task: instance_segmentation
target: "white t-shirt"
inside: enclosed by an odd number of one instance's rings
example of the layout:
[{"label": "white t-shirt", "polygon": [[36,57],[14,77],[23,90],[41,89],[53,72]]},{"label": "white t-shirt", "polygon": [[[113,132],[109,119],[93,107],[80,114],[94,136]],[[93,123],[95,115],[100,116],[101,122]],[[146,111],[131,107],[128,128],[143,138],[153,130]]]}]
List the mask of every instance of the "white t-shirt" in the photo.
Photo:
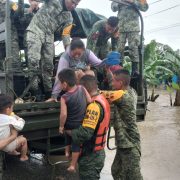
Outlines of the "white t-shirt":
[{"label": "white t-shirt", "polygon": [[10,136],[10,125],[11,125],[18,131],[22,130],[25,124],[25,121],[21,118],[17,120],[15,117],[6,115],[4,114],[0,114],[0,140],[3,139],[4,139]]}]

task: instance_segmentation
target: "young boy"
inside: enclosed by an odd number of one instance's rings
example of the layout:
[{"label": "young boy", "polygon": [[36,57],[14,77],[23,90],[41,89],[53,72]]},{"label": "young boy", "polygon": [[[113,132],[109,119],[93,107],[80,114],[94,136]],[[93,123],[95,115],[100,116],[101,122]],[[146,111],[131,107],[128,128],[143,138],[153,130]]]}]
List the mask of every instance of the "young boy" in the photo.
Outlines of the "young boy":
[{"label": "young boy", "polygon": [[[15,129],[18,131],[22,130],[24,126],[25,122],[22,118],[20,118],[13,113],[13,102],[11,98],[5,95],[0,95],[0,140],[2,140],[10,136],[12,131]],[[4,151],[14,155],[17,155],[21,154],[20,159],[22,161],[24,161],[28,160],[27,151],[27,139],[22,136],[18,136],[15,140],[8,144],[3,150]],[[19,154],[16,150],[20,151],[20,153]]]},{"label": "young boy", "polygon": [[[79,85],[76,85],[76,76],[74,71],[70,69],[64,69],[59,73],[58,77],[60,81],[62,90],[66,92],[65,94],[61,96],[61,105],[60,120],[60,124],[59,131],[62,135],[65,127],[66,130],[70,130],[78,128],[80,126],[85,115],[87,105],[91,100],[90,96],[84,87]],[[80,146],[73,143],[71,144],[71,137],[67,135],[66,136],[66,146],[65,153],[67,157],[69,157],[70,149],[70,145],[73,145],[72,146],[72,160],[70,165],[68,169],[67,170],[71,172],[75,172],[75,169],[79,155],[80,151]]]},{"label": "young boy", "polygon": [[113,72],[112,86],[115,91],[106,91],[102,92],[109,100],[111,102],[115,105],[114,108],[114,119],[113,124],[115,132],[115,138],[117,147],[116,154],[114,161],[111,168],[112,175],[114,179],[142,180],[142,176],[140,170],[140,158],[141,154],[140,141],[140,136],[136,122],[136,114],[137,96],[136,91],[129,87],[130,81],[130,73],[126,70],[118,70]]}]

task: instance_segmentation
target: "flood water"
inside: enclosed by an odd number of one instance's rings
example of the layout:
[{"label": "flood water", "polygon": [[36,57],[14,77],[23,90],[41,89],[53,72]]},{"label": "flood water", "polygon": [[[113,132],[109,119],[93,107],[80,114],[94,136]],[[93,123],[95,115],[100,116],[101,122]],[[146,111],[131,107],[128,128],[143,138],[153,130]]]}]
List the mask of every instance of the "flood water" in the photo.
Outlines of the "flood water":
[{"label": "flood water", "polygon": [[[160,96],[155,103],[149,102],[148,109],[145,121],[138,124],[141,136],[142,144],[142,152],[141,167],[144,180],[180,180],[180,107],[169,107],[169,98],[167,92],[163,91],[159,91]],[[50,180],[52,179],[57,180],[78,180],[78,174],[68,174],[66,170],[68,166],[68,163],[56,165],[56,167],[49,165],[40,159],[44,159],[39,155],[35,158],[30,158],[30,161],[22,163],[18,161],[17,157],[8,157],[6,161],[6,166],[7,166],[3,180]],[[113,180],[110,171],[113,160],[116,151],[110,151],[106,149],[106,156],[105,165],[101,175],[101,180]],[[59,157],[58,156],[59,160],[64,160],[64,157]]]}]

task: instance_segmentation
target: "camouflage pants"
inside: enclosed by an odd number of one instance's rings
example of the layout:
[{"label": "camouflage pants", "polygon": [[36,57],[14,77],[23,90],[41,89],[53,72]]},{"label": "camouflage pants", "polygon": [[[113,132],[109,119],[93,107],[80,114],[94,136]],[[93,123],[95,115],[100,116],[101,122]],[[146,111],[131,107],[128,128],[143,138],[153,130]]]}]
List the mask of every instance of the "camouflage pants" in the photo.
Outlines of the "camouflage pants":
[{"label": "camouflage pants", "polygon": [[99,180],[100,178],[100,173],[104,165],[105,155],[104,149],[100,151],[92,153],[89,155],[85,156],[81,156],[79,159],[79,172],[80,180]]},{"label": "camouflage pants", "polygon": [[[11,29],[11,41],[10,46],[11,44],[12,60],[12,67],[14,72],[20,72],[21,70],[21,62],[19,56],[19,52],[20,48],[19,47],[18,36],[16,27],[12,24]],[[5,43],[0,43],[0,70],[4,70],[3,66],[6,55],[6,52]]]},{"label": "camouflage pants", "polygon": [[21,61],[19,55],[20,48],[19,47],[19,42],[18,35],[16,27],[12,24],[11,29],[12,27],[11,32],[11,46],[12,50],[11,48],[12,54],[12,58],[13,56],[12,63],[13,61],[12,66],[14,71],[16,72],[20,72],[21,70]]},{"label": "camouflage pants", "polygon": [[28,60],[28,67],[30,74],[30,78],[32,78],[32,76],[37,76],[37,74],[41,73],[43,82],[44,90],[44,91],[49,92],[52,90],[52,81],[53,71],[54,65],[53,67],[54,48],[54,35],[52,34],[53,35],[38,34],[38,35],[32,32],[28,31],[26,37],[27,54]]},{"label": "camouflage pants", "polygon": [[102,61],[105,57],[106,58],[107,55],[110,51],[110,43],[106,43],[108,44],[102,46],[96,47],[94,52],[98,58],[100,58]]},{"label": "camouflage pants", "polygon": [[113,164],[112,163],[111,172],[114,179],[115,180],[143,180],[143,178],[140,171],[140,155],[139,151],[135,146],[134,148],[130,148],[122,149],[119,148],[117,149]]},{"label": "camouflage pants", "polygon": [[121,51],[122,59],[124,59],[124,55],[125,45],[127,41],[128,43],[129,51],[129,55],[132,62],[139,62],[139,58],[138,47],[140,43],[140,37],[139,32],[122,32],[121,31],[120,36],[118,40],[118,49],[120,53]]}]

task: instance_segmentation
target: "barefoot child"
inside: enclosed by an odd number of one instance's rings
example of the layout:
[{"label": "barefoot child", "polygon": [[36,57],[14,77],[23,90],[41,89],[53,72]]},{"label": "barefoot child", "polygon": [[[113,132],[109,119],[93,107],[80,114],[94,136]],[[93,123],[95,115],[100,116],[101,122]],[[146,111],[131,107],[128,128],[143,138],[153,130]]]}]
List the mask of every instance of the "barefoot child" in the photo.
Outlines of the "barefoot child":
[{"label": "barefoot child", "polygon": [[[59,73],[58,77],[60,81],[62,89],[62,90],[66,92],[65,94],[61,96],[61,106],[60,119],[60,123],[59,132],[62,134],[64,131],[64,127],[66,130],[70,130],[78,128],[81,124],[86,112],[87,103],[91,101],[90,95],[88,93],[84,87],[79,85],[76,85],[76,76],[74,71],[70,69],[64,69]],[[80,146],[73,143],[70,136],[66,135],[66,147],[65,152],[67,157],[69,157],[70,149],[70,144],[72,148],[72,160],[70,165],[68,169],[67,170],[75,173],[75,169],[80,152]]]},{"label": "barefoot child", "polygon": [[[13,111],[13,102],[11,98],[5,95],[0,95],[0,140],[6,139],[7,138],[12,134],[11,132],[15,130],[19,131],[23,129],[25,122],[23,119],[13,114],[15,113],[11,112]],[[21,161],[25,161],[28,160],[27,151],[27,139],[22,136],[18,136],[15,140],[10,143],[3,149],[2,150],[10,154],[15,155],[21,155],[20,158]],[[18,152],[19,150],[20,152],[20,153]]]}]

